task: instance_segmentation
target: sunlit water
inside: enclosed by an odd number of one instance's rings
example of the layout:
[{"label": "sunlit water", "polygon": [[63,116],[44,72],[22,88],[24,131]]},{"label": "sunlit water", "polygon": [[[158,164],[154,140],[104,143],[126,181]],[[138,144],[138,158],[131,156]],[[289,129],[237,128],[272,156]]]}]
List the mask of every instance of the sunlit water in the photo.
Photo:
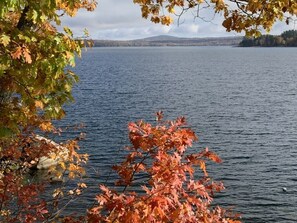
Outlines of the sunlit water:
[{"label": "sunlit water", "polygon": [[[220,47],[167,47],[162,48],[94,48],[83,53],[83,59],[78,61],[75,69],[81,80],[73,91],[77,103],[67,106],[67,116],[62,125],[71,125],[81,122],[85,123],[86,140],[81,143],[82,151],[90,153],[90,161],[88,167],[90,186],[88,191],[79,201],[70,206],[73,211],[81,212],[82,208],[92,203],[95,193],[99,191],[97,184],[107,181],[110,185],[114,176],[110,171],[110,166],[121,160],[123,147],[129,143],[127,139],[127,122],[142,119],[153,122],[155,111],[163,110],[167,118],[174,118],[181,115],[186,116],[189,124],[199,136],[199,141],[192,149],[194,153],[202,148],[207,147],[219,154],[223,160],[223,164],[210,166],[210,174],[216,180],[222,180],[227,189],[216,197],[217,203],[226,207],[232,207],[237,212],[241,213],[244,222],[297,222],[297,88],[296,64],[297,52],[296,48],[242,48]],[[68,133],[67,137],[74,136],[78,131]],[[283,192],[282,187],[287,187],[287,192]]]}]

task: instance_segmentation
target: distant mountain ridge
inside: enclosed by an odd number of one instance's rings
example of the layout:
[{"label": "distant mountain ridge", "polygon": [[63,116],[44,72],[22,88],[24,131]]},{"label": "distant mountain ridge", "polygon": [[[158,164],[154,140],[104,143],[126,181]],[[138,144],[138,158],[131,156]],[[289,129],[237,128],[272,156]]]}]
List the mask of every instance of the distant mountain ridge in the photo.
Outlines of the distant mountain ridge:
[{"label": "distant mountain ridge", "polygon": [[243,37],[217,37],[195,38],[186,38],[178,37],[167,35],[159,35],[141,39],[123,41],[107,40],[94,40],[94,47],[120,47],[153,46],[238,46],[241,41],[242,41]]},{"label": "distant mountain ridge", "polygon": [[136,41],[172,41],[176,40],[185,39],[185,38],[178,37],[167,35],[157,35],[159,36],[155,36],[139,39],[133,40]]}]

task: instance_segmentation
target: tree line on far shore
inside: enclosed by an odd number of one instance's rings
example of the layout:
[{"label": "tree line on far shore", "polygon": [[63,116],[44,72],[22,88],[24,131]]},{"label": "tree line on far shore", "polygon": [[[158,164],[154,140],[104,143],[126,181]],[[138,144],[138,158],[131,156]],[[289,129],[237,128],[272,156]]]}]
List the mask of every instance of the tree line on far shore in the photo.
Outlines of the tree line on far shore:
[{"label": "tree line on far shore", "polygon": [[280,35],[263,35],[259,37],[254,38],[250,38],[246,37],[240,42],[239,46],[244,47],[252,47],[256,46],[263,47],[297,47],[297,31],[295,30],[289,30],[284,32]]}]

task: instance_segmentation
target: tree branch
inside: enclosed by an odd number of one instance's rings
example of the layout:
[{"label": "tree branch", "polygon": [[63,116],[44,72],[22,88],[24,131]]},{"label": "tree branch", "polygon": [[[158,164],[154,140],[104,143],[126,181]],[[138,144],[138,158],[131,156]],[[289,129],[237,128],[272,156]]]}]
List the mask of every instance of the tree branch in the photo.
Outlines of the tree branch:
[{"label": "tree branch", "polygon": [[18,22],[17,27],[19,30],[22,30],[28,21],[27,22],[26,15],[29,10],[29,6],[25,6],[25,7],[22,12],[21,16]]}]

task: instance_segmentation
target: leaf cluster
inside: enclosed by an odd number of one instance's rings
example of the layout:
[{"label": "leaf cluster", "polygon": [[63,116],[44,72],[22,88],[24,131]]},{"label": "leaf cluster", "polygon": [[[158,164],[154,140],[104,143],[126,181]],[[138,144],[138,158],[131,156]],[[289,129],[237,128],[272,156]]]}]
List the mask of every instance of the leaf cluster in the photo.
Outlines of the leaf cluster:
[{"label": "leaf cluster", "polygon": [[[42,157],[50,158],[58,160],[58,165],[49,169],[51,176],[60,180],[66,174],[69,178],[80,177],[84,174],[83,163],[87,161],[87,156],[78,153],[78,140],[70,140],[63,145],[67,154],[67,160],[60,158],[59,149],[62,145],[55,144],[52,140],[41,139],[33,132],[54,133],[60,133],[52,124],[52,119],[61,119],[65,114],[63,108],[64,104],[73,100],[71,93],[72,86],[78,81],[78,77],[69,68],[75,65],[75,57],[81,55],[81,50],[84,45],[84,41],[76,39],[69,28],[60,29],[56,28],[61,25],[61,15],[74,16],[79,9],[94,10],[97,3],[93,0],[44,0],[40,1],[28,0],[1,0],[0,5],[0,144],[0,222],[39,222],[54,218],[59,213],[57,197],[52,202],[45,202],[43,195],[43,186],[51,181],[48,176],[40,182],[35,180],[36,167]],[[57,207],[52,213],[48,213],[48,206],[53,203],[52,207]],[[74,190],[76,195],[80,194],[81,189],[77,188]]]},{"label": "leaf cluster", "polygon": [[[206,172],[206,160],[211,160],[215,162],[221,162],[220,158],[214,153],[206,149],[198,153],[188,154],[186,150],[198,139],[195,134],[191,129],[186,127],[186,122],[184,118],[179,118],[174,121],[161,121],[158,115],[159,123],[155,126],[143,121],[129,124],[129,137],[132,145],[128,149],[129,153],[124,161],[119,165],[113,167],[119,175],[120,179],[116,184],[118,189],[112,189],[104,185],[100,185],[101,193],[96,196],[97,205],[90,209],[87,218],[86,222],[174,222],[178,223],[185,222],[237,222],[229,218],[225,210],[219,207],[211,207],[213,193],[218,192],[224,189],[222,183],[213,182]],[[196,167],[202,170],[200,173],[196,173]],[[137,193],[134,191],[141,191]]]},{"label": "leaf cluster", "polygon": [[228,31],[234,31],[238,32],[245,31],[247,36],[259,36],[262,29],[269,31],[277,20],[282,20],[288,23],[292,17],[297,15],[297,2],[294,0],[284,0],[280,1],[270,0],[195,0],[134,0],[134,3],[141,5],[142,16],[145,18],[150,18],[151,21],[168,25],[173,22],[173,21],[170,15],[175,14],[180,16],[189,10],[194,10],[196,17],[203,19],[203,17],[199,15],[201,10],[207,8],[216,13],[222,14],[224,16],[224,20],[222,24],[226,29]]},{"label": "leaf cluster", "polygon": [[0,120],[0,138],[11,136],[12,133],[20,133],[29,126],[40,127],[41,130],[49,131],[53,129],[49,123],[50,119],[59,119],[63,117],[65,113],[62,107],[63,104],[72,100],[71,89],[74,83],[78,82],[78,77],[69,69],[64,68],[75,65],[75,56],[81,54],[81,48],[85,43],[74,38],[72,33],[69,28],[65,27],[63,32],[59,32],[55,27],[61,23],[60,16],[66,14],[73,17],[79,8],[85,8],[92,11],[96,5],[95,1],[82,0],[68,1],[45,0],[41,1],[25,0],[13,1],[9,0],[0,1],[0,111],[1,115]]}]

